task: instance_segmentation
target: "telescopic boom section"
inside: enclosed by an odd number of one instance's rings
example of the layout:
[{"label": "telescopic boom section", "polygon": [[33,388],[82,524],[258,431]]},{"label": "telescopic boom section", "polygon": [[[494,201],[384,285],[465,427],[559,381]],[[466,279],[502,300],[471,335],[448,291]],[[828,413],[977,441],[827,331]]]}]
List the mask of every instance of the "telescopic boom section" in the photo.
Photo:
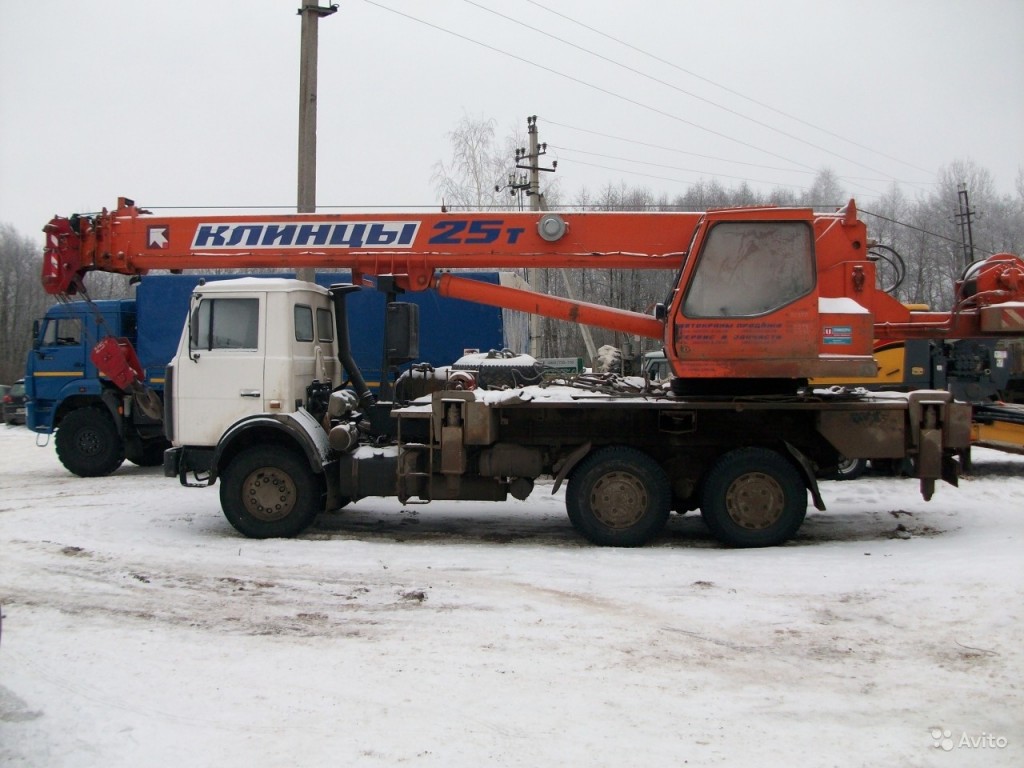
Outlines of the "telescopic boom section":
[{"label": "telescopic boom section", "polygon": [[432,287],[434,270],[462,268],[544,268],[577,267],[619,269],[677,269],[701,214],[604,213],[554,214],[549,213],[295,214],[274,216],[154,217],[122,197],[116,210],[92,216],[55,217],[44,229],[47,235],[43,275],[44,288],[50,293],[73,293],[83,285],[84,275],[91,270],[136,275],[159,269],[232,268],[236,269],[317,267],[352,269],[356,281],[363,275],[403,275],[404,288],[417,291]]}]

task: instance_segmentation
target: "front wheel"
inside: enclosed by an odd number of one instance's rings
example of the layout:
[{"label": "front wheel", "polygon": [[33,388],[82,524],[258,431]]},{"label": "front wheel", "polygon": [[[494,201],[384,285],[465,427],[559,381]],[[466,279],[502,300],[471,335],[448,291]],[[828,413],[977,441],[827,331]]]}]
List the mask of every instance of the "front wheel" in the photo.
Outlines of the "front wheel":
[{"label": "front wheel", "polygon": [[220,495],[222,508],[226,518],[236,530],[248,537],[261,539],[296,536],[306,529],[322,509],[323,477],[313,472],[303,456],[280,446],[255,446],[244,450],[232,459],[222,472]]},{"label": "front wheel", "polygon": [[120,467],[125,458],[125,446],[112,419],[107,412],[97,407],[85,407],[73,411],[63,418],[56,433],[55,444],[59,460],[72,473],[81,477],[98,477],[108,475]]},{"label": "front wheel", "polygon": [[790,462],[778,453],[767,449],[750,447],[734,450],[722,456],[708,473],[702,492],[701,513],[710,530],[719,541],[734,547],[761,547],[779,545],[791,538],[802,524],[806,514],[807,492],[802,478]]},{"label": "front wheel", "polygon": [[662,468],[646,454],[633,448],[619,446],[600,449],[584,458],[571,474],[566,491],[566,505],[569,518],[575,528],[588,539],[598,545],[628,547],[640,546],[663,529],[670,513],[671,489],[668,478]]}]

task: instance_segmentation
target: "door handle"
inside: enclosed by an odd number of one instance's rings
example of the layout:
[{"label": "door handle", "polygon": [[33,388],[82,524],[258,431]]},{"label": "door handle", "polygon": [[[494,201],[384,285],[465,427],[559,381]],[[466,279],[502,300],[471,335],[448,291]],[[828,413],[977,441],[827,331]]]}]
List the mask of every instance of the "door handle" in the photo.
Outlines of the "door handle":
[{"label": "door handle", "polygon": [[258,398],[261,396],[261,392],[258,390],[240,390],[240,397],[254,398]]}]

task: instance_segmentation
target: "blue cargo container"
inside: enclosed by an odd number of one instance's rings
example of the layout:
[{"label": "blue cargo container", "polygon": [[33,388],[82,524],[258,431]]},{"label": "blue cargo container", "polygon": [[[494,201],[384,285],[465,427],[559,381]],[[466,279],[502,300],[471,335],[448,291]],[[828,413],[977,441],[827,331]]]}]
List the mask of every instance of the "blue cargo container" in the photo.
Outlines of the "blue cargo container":
[{"label": "blue cargo container", "polygon": [[[38,325],[26,366],[27,426],[41,435],[56,432],[57,455],[68,470],[84,477],[103,473],[95,469],[110,462],[96,458],[114,453],[140,466],[159,465],[166,445],[161,418],[152,418],[135,406],[135,400],[98,373],[89,353],[100,340],[109,336],[127,338],[135,348],[144,376],[144,384],[162,398],[166,366],[174,355],[186,318],[191,294],[201,280],[232,279],[238,275],[150,275],[138,282],[135,299],[76,302],[52,306]],[[467,351],[501,349],[506,345],[501,310],[427,292],[401,294],[401,300],[419,304],[420,329],[419,360],[436,365],[450,364]],[[384,343],[383,336],[386,295],[366,288],[347,297],[352,355],[372,388],[380,384]],[[351,281],[349,272],[316,274],[316,282],[324,286]],[[468,273],[467,277],[489,283],[499,283],[500,273]]]}]

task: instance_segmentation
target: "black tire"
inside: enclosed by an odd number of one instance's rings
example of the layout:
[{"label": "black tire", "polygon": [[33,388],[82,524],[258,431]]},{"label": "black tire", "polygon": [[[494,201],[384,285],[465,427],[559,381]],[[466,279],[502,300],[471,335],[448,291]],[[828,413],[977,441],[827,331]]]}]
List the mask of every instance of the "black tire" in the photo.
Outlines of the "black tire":
[{"label": "black tire", "polygon": [[138,453],[129,450],[126,453],[127,460],[140,467],[162,466],[164,453],[171,445],[167,440],[160,438],[156,438],[143,442]]},{"label": "black tire", "polygon": [[858,479],[864,474],[868,466],[868,459],[848,459],[844,457],[840,457],[839,463],[836,469],[827,475],[827,479],[844,481]]},{"label": "black tire", "polygon": [[63,418],[56,433],[55,442],[57,455],[62,464],[72,473],[81,477],[98,477],[108,475],[120,467],[126,457],[124,444],[110,415],[99,408],[88,407],[75,410]]},{"label": "black tire", "polygon": [[570,475],[566,492],[566,509],[574,528],[593,543],[604,546],[633,547],[642,545],[662,530],[669,516],[671,499],[671,488],[669,480],[663,469],[647,454],[629,447],[615,446],[600,449],[586,456]]},{"label": "black tire", "polygon": [[323,477],[313,472],[302,455],[279,446],[255,446],[244,450],[234,457],[221,473],[220,499],[224,515],[234,528],[247,537],[260,539],[296,536],[306,529],[322,509],[323,490],[324,486]]},{"label": "black tire", "polygon": [[712,533],[722,543],[736,547],[762,547],[778,545],[790,539],[804,522],[807,506],[807,490],[800,474],[789,461],[777,452],[761,448],[748,447],[731,451],[720,458],[709,472],[703,485],[701,500],[701,514]]}]

